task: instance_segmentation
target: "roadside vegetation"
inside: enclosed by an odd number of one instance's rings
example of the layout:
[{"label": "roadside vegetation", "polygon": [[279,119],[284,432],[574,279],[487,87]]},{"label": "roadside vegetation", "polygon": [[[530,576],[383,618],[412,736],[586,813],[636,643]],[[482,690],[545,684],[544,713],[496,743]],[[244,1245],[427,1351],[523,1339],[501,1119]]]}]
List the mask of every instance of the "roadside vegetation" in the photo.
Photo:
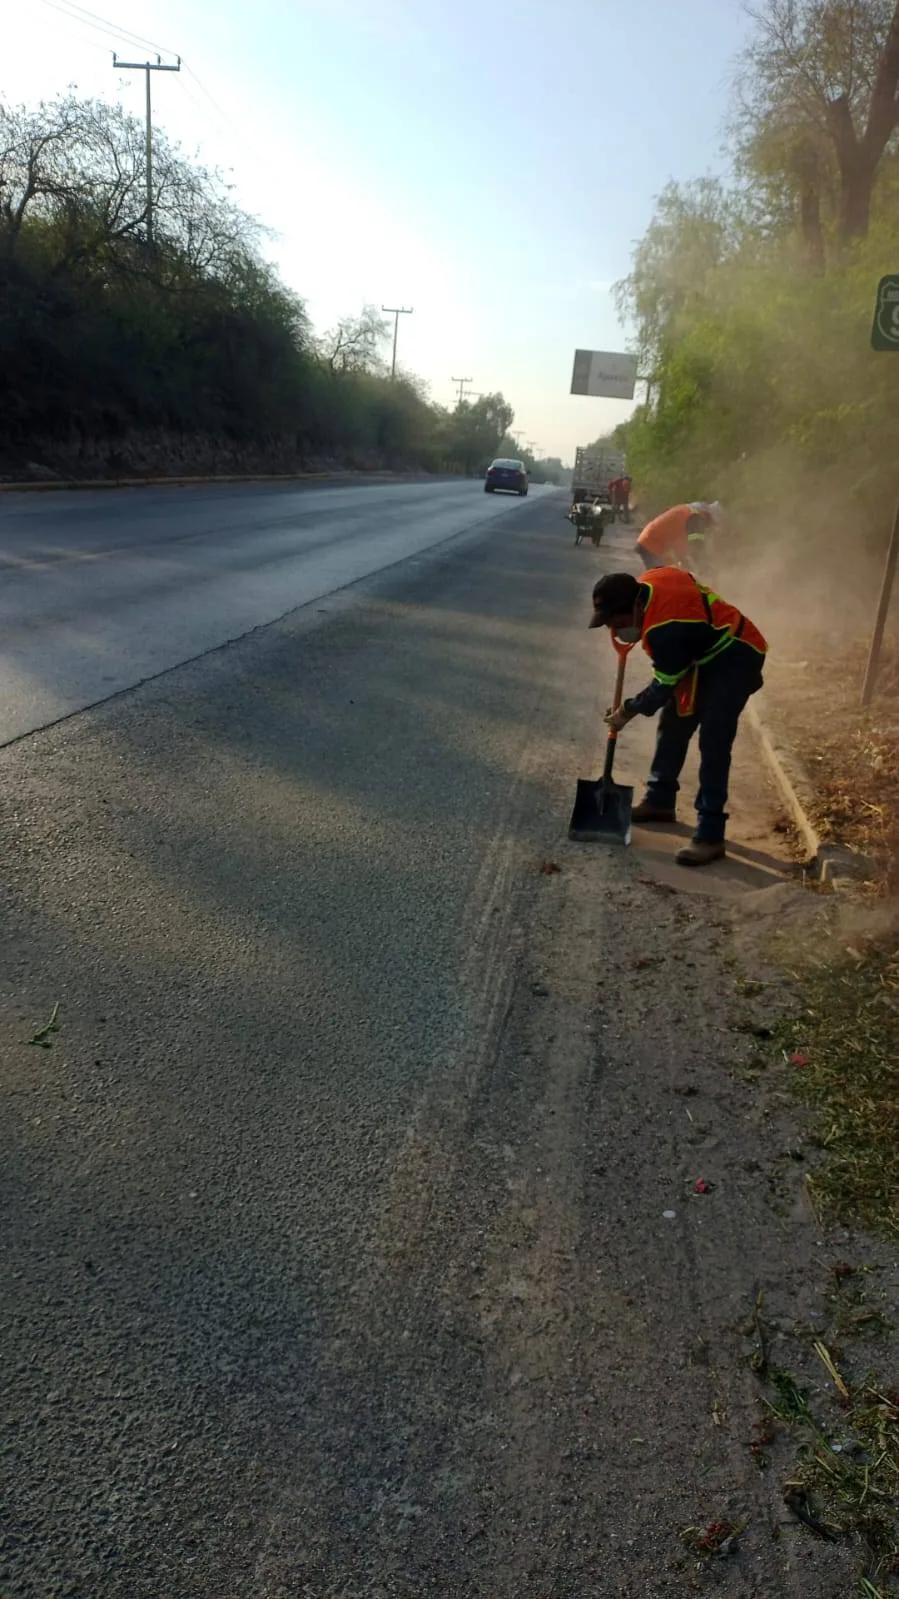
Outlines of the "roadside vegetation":
[{"label": "roadside vegetation", "polygon": [[729,508],[729,528],[711,554],[715,574],[763,626],[772,644],[767,696],[818,793],[814,821],[823,839],[843,841],[866,857],[869,879],[846,922],[856,931],[792,960],[798,1008],[776,1037],[817,1153],[808,1166],[807,1197],[821,1226],[846,1226],[853,1256],[836,1268],[826,1334],[810,1329],[774,1362],[766,1349],[763,1306],[756,1309],[760,1418],[755,1448],[762,1466],[778,1435],[789,1445],[778,1461],[784,1501],[813,1537],[851,1542],[858,1553],[858,1594],[873,1599],[896,1592],[899,1581],[899,1397],[895,1385],[895,1329],[884,1316],[875,1274],[858,1259],[866,1232],[899,1240],[899,951],[895,905],[899,851],[899,601],[894,601],[876,693],[869,709],[860,708],[859,688],[899,480],[899,356],[870,348],[878,280],[899,268],[899,5],[895,0],[756,0],[730,108],[731,176],[690,175],[666,185],[617,297],[634,331],[646,398],[614,438],[626,451],[636,499],[649,515],[676,501],[721,498]]},{"label": "roadside vegetation", "polygon": [[405,371],[392,382],[384,358],[388,327],[369,305],[322,334],[313,330],[302,299],[283,284],[263,255],[264,228],[236,207],[221,176],[192,162],[157,129],[154,136],[152,236],[148,238],[144,130],[119,108],[69,95],[31,109],[0,106],[0,468],[7,477],[30,462],[127,472],[145,468],[184,470],[207,463],[295,468],[307,463],[477,473],[500,450],[523,457],[536,480],[558,476],[561,462],[536,463],[508,437],[515,415],[502,394],[487,394],[449,410],[432,402],[423,383]]},{"label": "roadside vegetation", "polygon": [[614,436],[627,453],[636,499],[648,514],[678,500],[722,499],[729,524],[710,552],[712,570],[758,620],[772,645],[768,694],[819,783],[821,834],[870,854],[878,883],[889,889],[899,853],[899,793],[897,789],[899,602],[892,607],[875,701],[863,712],[858,697],[899,483],[899,353],[871,349],[878,282],[899,264],[899,5],[896,0],[760,0],[746,9],[752,25],[733,83],[729,118],[730,176],[692,176],[667,184],[617,297],[633,331],[647,390],[644,401]]},{"label": "roadside vegetation", "polygon": [[888,1374],[882,1382],[872,1372],[872,1363],[888,1361],[890,1323],[879,1307],[879,1269],[855,1260],[837,1260],[818,1300],[822,1307],[814,1327],[799,1320],[789,1330],[770,1322],[763,1292],[758,1289],[752,1314],[744,1329],[749,1339],[749,1363],[758,1383],[758,1417],[749,1440],[749,1450],[760,1472],[776,1461],[784,1461],[781,1494],[784,1505],[810,1536],[831,1544],[847,1544],[854,1552],[857,1585],[850,1591],[862,1599],[890,1599],[899,1571],[899,1395]]},{"label": "roadside vegetation", "polygon": [[799,972],[803,1006],[783,1031],[796,1094],[812,1113],[812,1136],[825,1157],[808,1179],[809,1197],[821,1219],[881,1230],[899,1244],[899,1074],[899,953],[860,933],[855,944],[843,940],[839,958],[817,956]]},{"label": "roadside vegetation", "polygon": [[618,287],[620,307],[634,327],[648,398],[618,433],[639,493],[655,506],[685,498],[719,497],[740,510],[743,533],[760,537],[790,523],[793,542],[817,550],[850,523],[864,542],[881,540],[898,491],[895,420],[899,403],[899,360],[870,350],[876,284],[899,261],[899,9],[894,0],[764,0],[751,8],[752,33],[734,83],[729,125],[732,177],[696,176],[665,186],[646,234],[636,247],[631,274]]}]

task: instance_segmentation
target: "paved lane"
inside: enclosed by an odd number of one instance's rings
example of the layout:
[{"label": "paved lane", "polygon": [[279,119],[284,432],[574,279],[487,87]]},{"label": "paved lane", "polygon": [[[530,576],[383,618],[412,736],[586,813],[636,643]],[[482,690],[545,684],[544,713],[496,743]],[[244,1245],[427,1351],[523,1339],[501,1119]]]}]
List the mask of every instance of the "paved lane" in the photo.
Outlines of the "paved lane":
[{"label": "paved lane", "polygon": [[[342,601],[308,608],[0,753],[0,1596],[50,1599],[685,1599],[694,1578],[677,1531],[715,1513],[747,1522],[738,1557],[720,1564],[719,1599],[843,1599],[847,1573],[828,1579],[806,1543],[793,1581],[790,1538],[771,1540],[771,1482],[746,1447],[759,1406],[733,1328],[786,1256],[781,1188],[743,1170],[760,1152],[740,1140],[762,1121],[726,1031],[735,982],[720,966],[722,930],[704,904],[645,880],[649,850],[574,846],[563,837],[576,774],[595,762],[613,655],[586,625],[592,580],[628,546],[574,549],[558,497],[501,510],[484,528],[367,579]],[[621,748],[621,777],[638,779],[647,759],[636,728]],[[58,1001],[60,1026],[47,1050],[25,1042]],[[700,1169],[715,1183],[708,1202],[687,1198]],[[814,1255],[817,1223],[809,1213],[797,1258]],[[691,1360],[700,1331],[711,1358]],[[709,1419],[725,1394],[727,1426]]]},{"label": "paved lane", "polygon": [[0,499],[0,745],[236,638],[280,616],[443,541],[493,524],[508,531],[528,503],[511,496],[485,496],[479,482],[304,489],[257,485],[8,496]]}]

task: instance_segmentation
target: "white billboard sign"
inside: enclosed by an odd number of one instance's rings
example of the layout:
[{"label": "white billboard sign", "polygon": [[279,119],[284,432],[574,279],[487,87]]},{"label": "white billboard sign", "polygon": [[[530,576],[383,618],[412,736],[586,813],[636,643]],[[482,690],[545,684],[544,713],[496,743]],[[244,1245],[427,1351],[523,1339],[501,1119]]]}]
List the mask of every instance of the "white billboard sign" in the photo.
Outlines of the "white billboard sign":
[{"label": "white billboard sign", "polygon": [[637,356],[627,353],[603,352],[577,349],[575,353],[570,393],[626,400],[633,400],[637,373]]}]

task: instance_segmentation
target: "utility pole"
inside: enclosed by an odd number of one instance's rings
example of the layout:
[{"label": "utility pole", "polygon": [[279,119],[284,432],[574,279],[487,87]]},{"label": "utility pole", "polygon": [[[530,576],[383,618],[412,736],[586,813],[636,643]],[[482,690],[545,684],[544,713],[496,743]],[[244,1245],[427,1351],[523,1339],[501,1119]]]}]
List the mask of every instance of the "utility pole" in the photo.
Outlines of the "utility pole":
[{"label": "utility pole", "polygon": [[391,371],[391,380],[395,380],[396,370],[398,324],[399,314],[413,314],[414,308],[397,307],[399,308],[386,307],[382,304],[381,311],[394,316],[394,326],[393,347]]},{"label": "utility pole", "polygon": [[883,638],[889,611],[891,595],[899,556],[899,505],[897,505],[885,566],[877,614],[866,665],[861,697],[862,707],[869,706],[874,693]]},{"label": "utility pole", "polygon": [[146,222],[148,247],[152,248],[153,240],[152,144],[151,72],[155,70],[167,72],[181,72],[181,59],[179,55],[176,65],[164,64],[158,55],[155,63],[148,61],[140,63],[119,61],[116,53],[113,53],[113,68],[120,70],[135,70],[144,71],[146,76]]},{"label": "utility pole", "polygon": [[459,385],[459,390],[457,403],[461,405],[464,398],[465,389],[472,381],[471,377],[461,377],[463,378],[451,377],[451,383]]}]

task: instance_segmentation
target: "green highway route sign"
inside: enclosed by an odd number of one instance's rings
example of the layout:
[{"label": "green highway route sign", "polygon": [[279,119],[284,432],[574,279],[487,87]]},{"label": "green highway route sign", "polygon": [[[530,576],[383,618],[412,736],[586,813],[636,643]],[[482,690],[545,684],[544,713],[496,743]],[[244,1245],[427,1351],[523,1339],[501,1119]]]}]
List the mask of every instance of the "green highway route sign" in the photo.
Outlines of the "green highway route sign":
[{"label": "green highway route sign", "polygon": [[871,336],[871,347],[877,351],[899,351],[899,274],[892,274],[882,278],[879,282]]}]

